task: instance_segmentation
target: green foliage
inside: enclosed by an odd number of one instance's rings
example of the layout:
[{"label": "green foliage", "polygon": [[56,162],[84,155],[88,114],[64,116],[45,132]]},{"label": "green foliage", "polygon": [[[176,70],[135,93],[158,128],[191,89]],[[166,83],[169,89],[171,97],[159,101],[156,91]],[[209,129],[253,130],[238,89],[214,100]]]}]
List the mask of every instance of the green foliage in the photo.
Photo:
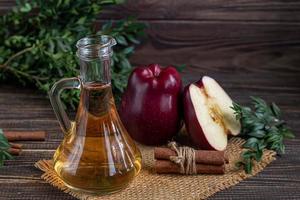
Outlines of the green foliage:
[{"label": "green foliage", "polygon": [[13,156],[8,153],[8,150],[10,147],[9,143],[7,139],[4,135],[2,129],[0,129],[0,166],[3,166],[4,162],[4,160],[14,159],[13,158]]},{"label": "green foliage", "polygon": [[[44,93],[48,92],[53,83],[64,77],[73,77],[78,75],[78,64],[75,52],[75,44],[77,40],[89,34],[101,33],[114,36],[119,44],[115,49],[115,53],[113,57],[112,76],[112,84],[114,92],[117,96],[123,92],[127,79],[129,73],[132,67],[128,59],[133,52],[136,44],[139,44],[139,39],[144,33],[145,25],[137,22],[131,18],[115,22],[117,23],[107,22],[100,31],[93,30],[93,24],[105,5],[114,5],[124,2],[121,0],[80,0],[72,1],[68,0],[46,1],[37,0],[27,1],[18,0],[17,5],[11,12],[0,17],[0,36],[3,40],[0,40],[0,81],[11,81],[20,83],[24,85],[34,85]],[[62,99],[65,104],[74,108],[78,102],[78,91],[74,90],[63,93]]]},{"label": "green foliage", "polygon": [[281,111],[275,103],[268,105],[265,101],[260,98],[255,97],[251,97],[254,108],[254,111],[249,107],[244,107],[234,103],[232,108],[235,112],[237,119],[241,121],[242,126],[241,135],[246,141],[243,147],[247,149],[246,151],[242,152],[241,156],[243,160],[237,163],[237,166],[243,166],[247,173],[251,173],[253,165],[253,161],[255,160],[259,162],[262,157],[264,149],[268,149],[276,151],[278,153],[284,153],[285,147],[283,140],[287,138],[287,139],[294,138],[293,134],[286,125],[285,121],[280,119],[281,115]]}]

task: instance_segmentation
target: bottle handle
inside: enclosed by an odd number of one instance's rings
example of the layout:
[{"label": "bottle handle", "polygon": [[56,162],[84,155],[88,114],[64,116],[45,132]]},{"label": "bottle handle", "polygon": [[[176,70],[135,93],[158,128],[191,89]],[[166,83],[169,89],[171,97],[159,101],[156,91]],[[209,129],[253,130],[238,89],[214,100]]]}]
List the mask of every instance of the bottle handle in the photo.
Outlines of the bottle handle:
[{"label": "bottle handle", "polygon": [[60,80],[53,85],[49,93],[50,101],[55,114],[64,133],[65,134],[70,130],[71,126],[71,121],[65,111],[62,103],[60,97],[61,92],[66,89],[80,89],[80,79],[76,77],[72,77],[74,78],[65,78]]}]

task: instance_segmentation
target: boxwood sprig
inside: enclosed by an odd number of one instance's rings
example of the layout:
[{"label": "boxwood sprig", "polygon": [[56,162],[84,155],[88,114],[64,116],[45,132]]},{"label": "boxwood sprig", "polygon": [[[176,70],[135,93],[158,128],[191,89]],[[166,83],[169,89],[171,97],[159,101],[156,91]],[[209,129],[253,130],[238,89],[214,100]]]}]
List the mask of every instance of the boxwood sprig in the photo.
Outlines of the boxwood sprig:
[{"label": "boxwood sprig", "polygon": [[[15,8],[4,14],[0,14],[0,83],[5,82],[17,83],[30,87],[34,86],[46,95],[53,84],[61,78],[78,76],[79,72],[78,60],[76,56],[76,41],[87,35],[94,34],[107,34],[112,36],[117,40],[118,44],[114,49],[114,55],[111,69],[112,81],[112,87],[115,97],[120,97],[127,84],[127,79],[133,67],[128,59],[134,52],[136,46],[145,35],[146,24],[138,21],[131,17],[119,20],[100,22],[96,20],[107,6],[113,6],[125,2],[124,0],[77,0],[75,1],[67,0],[45,1],[37,0],[17,0]],[[79,99],[79,90],[68,90],[63,92],[61,97],[63,102],[70,108],[76,109]]]},{"label": "boxwood sprig", "polygon": [[268,105],[263,99],[256,97],[251,97],[254,109],[234,103],[233,104],[232,108],[235,112],[237,119],[241,121],[242,128],[240,136],[246,140],[243,146],[246,150],[241,153],[242,160],[237,163],[238,168],[239,167],[243,166],[246,173],[251,173],[252,171],[254,161],[260,162],[263,154],[263,150],[266,149],[274,150],[279,154],[283,154],[285,151],[284,139],[289,139],[294,138],[294,135],[288,127],[285,121],[281,119],[281,112],[278,106],[274,103]]},{"label": "boxwood sprig", "polygon": [[4,160],[8,160],[13,159],[13,156],[9,153],[8,152],[9,147],[10,149],[10,145],[7,139],[4,135],[2,129],[0,129],[0,166],[3,166],[4,162]]}]

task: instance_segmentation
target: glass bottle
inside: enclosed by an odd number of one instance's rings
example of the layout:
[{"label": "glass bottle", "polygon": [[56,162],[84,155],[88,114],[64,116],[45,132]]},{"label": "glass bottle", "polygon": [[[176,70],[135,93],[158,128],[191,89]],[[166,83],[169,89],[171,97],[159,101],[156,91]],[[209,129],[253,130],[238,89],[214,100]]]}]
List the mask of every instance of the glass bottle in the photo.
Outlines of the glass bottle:
[{"label": "glass bottle", "polygon": [[[120,119],[115,105],[111,87],[110,65],[113,52],[112,48],[116,43],[115,39],[106,35],[97,35],[80,39],[77,43],[77,55],[80,61],[80,77],[66,78],[61,80],[54,84],[49,94],[51,103],[57,118],[64,133],[64,139],[56,151],[53,158],[54,166],[55,171],[69,188],[83,192],[96,193],[109,193],[117,191],[125,187],[139,172],[141,168],[141,155],[139,150],[125,129]],[[70,121],[64,109],[60,99],[60,93],[65,89],[80,89],[80,101],[75,121]]]}]

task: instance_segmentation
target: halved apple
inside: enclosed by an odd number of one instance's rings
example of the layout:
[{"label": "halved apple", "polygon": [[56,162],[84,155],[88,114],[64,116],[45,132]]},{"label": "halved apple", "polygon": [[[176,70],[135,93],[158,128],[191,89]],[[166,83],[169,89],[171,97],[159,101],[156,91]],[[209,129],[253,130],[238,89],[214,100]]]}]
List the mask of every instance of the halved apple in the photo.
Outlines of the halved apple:
[{"label": "halved apple", "polygon": [[219,84],[213,79],[205,75],[202,79],[195,83],[186,86],[184,93],[184,116],[186,128],[192,140],[197,147],[203,149],[212,149],[221,151],[226,149],[227,143],[227,134],[235,135],[239,134],[241,129],[240,122],[235,118],[234,111],[230,108],[232,105],[232,100]]}]

